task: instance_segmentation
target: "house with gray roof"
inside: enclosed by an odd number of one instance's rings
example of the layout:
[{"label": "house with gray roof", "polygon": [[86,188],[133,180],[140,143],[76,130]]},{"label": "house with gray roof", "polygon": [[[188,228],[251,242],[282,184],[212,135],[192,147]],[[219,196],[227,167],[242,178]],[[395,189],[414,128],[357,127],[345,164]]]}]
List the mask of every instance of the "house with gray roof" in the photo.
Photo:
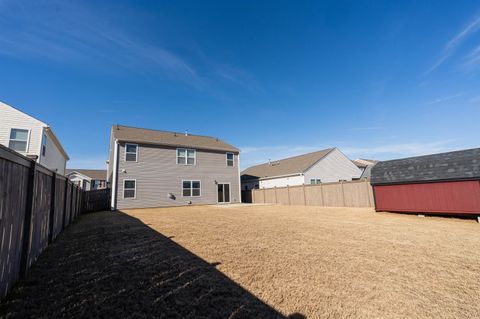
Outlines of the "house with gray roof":
[{"label": "house with gray roof", "polygon": [[112,190],[112,209],[155,207],[228,203],[240,202],[240,164],[239,149],[215,137],[132,127],[117,125],[113,125],[111,130],[109,156],[107,174]]},{"label": "house with gray roof", "polygon": [[248,190],[256,188],[263,188],[280,187],[307,184],[316,184],[332,182],[347,181],[360,178],[362,171],[345,155],[337,148],[329,148],[323,150],[265,163],[248,168],[241,173],[242,186],[242,190]]}]

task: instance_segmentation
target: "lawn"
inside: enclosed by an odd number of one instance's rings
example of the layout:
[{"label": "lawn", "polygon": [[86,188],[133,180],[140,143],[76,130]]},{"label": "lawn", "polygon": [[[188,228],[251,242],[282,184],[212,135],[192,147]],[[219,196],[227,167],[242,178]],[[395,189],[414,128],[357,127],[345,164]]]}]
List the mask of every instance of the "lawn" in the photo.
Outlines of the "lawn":
[{"label": "lawn", "polygon": [[260,318],[265,317],[330,318],[480,318],[480,226],[475,221],[434,217],[420,218],[415,216],[374,212],[370,209],[270,206],[248,206],[232,205],[132,210],[117,213],[105,212],[82,216],[79,222],[68,229],[39,259],[28,275],[0,306],[0,313],[15,317],[146,317],[150,316],[165,317]]}]

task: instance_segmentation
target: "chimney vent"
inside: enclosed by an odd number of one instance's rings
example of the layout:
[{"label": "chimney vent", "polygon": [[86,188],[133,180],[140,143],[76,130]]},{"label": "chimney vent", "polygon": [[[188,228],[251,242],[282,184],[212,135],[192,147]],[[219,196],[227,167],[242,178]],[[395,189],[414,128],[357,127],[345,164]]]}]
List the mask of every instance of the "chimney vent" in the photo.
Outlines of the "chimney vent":
[{"label": "chimney vent", "polygon": [[188,136],[188,130],[189,129],[185,130],[185,136]]}]

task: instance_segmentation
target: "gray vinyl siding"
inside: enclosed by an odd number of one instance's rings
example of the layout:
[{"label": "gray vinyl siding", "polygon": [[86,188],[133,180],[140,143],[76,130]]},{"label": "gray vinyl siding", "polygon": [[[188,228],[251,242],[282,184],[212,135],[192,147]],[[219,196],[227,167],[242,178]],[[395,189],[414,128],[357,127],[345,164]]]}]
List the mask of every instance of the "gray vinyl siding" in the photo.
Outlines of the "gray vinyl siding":
[{"label": "gray vinyl siding", "polygon": [[321,183],[336,182],[343,180],[350,181],[355,178],[359,178],[363,172],[355,165],[338,149],[335,149],[323,158],[304,173],[305,180],[305,184],[310,184],[310,179],[321,179]]},{"label": "gray vinyl siding", "polygon": [[[193,205],[204,204],[217,204],[217,186],[214,182],[223,183],[230,183],[231,203],[239,202],[239,183],[238,154],[234,154],[234,167],[226,167],[226,152],[196,150],[196,165],[176,165],[176,148],[166,148],[161,146],[147,145],[138,145],[138,151],[137,162],[125,162],[125,143],[120,143],[119,154],[117,205],[117,209],[189,205],[186,202],[191,201]],[[199,180],[201,184],[201,197],[182,197],[182,180]],[[125,179],[136,179],[136,198],[123,198],[123,187]],[[167,198],[169,193],[175,194],[175,200]]]}]

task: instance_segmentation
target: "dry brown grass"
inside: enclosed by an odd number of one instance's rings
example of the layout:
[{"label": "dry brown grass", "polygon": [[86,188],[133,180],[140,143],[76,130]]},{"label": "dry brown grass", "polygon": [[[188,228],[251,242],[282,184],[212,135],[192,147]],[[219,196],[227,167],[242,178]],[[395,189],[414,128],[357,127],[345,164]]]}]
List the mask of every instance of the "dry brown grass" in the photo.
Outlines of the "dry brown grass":
[{"label": "dry brown grass", "polygon": [[317,318],[480,318],[480,226],[475,221],[432,217],[422,218],[414,216],[373,212],[369,209],[274,206],[205,206],[198,207],[131,210],[126,212],[208,262],[219,263],[217,269],[283,314],[298,313]]}]

